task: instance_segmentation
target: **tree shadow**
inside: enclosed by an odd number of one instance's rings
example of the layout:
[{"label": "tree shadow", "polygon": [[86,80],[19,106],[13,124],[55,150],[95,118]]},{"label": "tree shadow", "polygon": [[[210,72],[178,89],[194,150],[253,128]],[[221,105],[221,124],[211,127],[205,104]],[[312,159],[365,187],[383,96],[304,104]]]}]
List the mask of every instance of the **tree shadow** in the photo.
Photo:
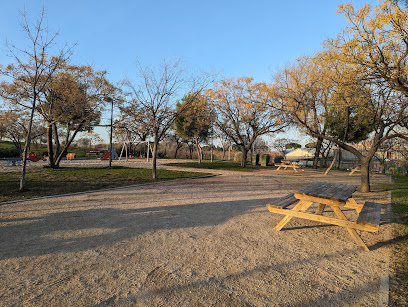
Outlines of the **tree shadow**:
[{"label": "tree shadow", "polygon": [[[133,209],[105,208],[96,208],[53,213],[38,217],[33,217],[2,219],[2,223],[11,223],[0,228],[0,259],[7,259],[26,256],[43,255],[57,253],[67,253],[88,250],[110,244],[149,232],[166,229],[212,226],[216,226],[256,208],[264,208],[265,204],[275,199],[253,199],[222,202],[208,202],[182,205],[143,207]],[[197,216],[198,212],[203,213]]]},{"label": "tree shadow", "polygon": [[408,242],[408,235],[401,235],[394,238],[390,239],[386,241],[378,242],[370,247],[370,250],[375,250],[381,248],[385,246],[391,245],[403,242],[405,243]]},{"label": "tree shadow", "polygon": [[[266,280],[265,285],[271,292],[271,297],[265,297],[263,289],[251,291],[259,291],[260,305],[286,306],[340,306],[346,302],[351,305],[358,302],[360,298],[368,293],[376,293],[379,289],[379,281],[375,280],[360,286],[348,287],[336,293],[329,288],[330,284],[320,284],[322,288],[327,288],[323,295],[311,298],[305,294],[299,293],[296,301],[285,301],[285,297],[279,297],[273,284],[268,284],[268,279],[273,279],[276,273],[282,276],[280,272],[285,271],[288,267],[301,268],[311,263],[310,257],[314,257],[312,262],[319,262],[323,260],[336,262],[341,257],[347,257],[351,254],[355,254],[355,250],[346,249],[341,252],[337,252],[298,258],[268,265],[260,265],[248,270],[243,270],[233,273],[209,277],[199,277],[192,281],[180,283],[180,279],[172,278],[173,273],[166,270],[166,267],[157,267],[147,276],[145,281],[136,293],[123,298],[119,293],[103,300],[95,306],[102,307],[102,306],[131,305],[143,304],[154,301],[159,305],[180,305],[179,298],[183,299],[183,304],[194,305],[208,304],[209,300],[216,300],[215,305],[230,306],[253,306],[253,302],[248,297],[246,291],[237,291],[237,284],[245,285],[248,281],[256,279],[260,276]],[[318,276],[314,276],[314,283],[318,281]],[[160,274],[155,273],[160,270]]]}]

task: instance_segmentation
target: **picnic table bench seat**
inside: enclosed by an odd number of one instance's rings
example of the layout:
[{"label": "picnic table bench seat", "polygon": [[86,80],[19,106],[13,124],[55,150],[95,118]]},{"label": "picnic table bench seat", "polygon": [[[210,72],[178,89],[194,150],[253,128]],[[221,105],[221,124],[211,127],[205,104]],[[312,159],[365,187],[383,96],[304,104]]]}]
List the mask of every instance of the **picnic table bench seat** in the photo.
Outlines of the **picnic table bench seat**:
[{"label": "picnic table bench seat", "polygon": [[293,195],[295,194],[291,193],[281,198],[276,199],[272,204],[267,204],[267,206],[271,206],[277,208],[281,208],[283,209],[293,204],[299,200]]},{"label": "picnic table bench seat", "polygon": [[366,230],[368,231],[372,231],[373,232],[378,231],[380,222],[382,204],[366,201],[363,206],[362,210],[359,214],[359,215],[357,219],[357,223],[363,225],[368,226]]}]

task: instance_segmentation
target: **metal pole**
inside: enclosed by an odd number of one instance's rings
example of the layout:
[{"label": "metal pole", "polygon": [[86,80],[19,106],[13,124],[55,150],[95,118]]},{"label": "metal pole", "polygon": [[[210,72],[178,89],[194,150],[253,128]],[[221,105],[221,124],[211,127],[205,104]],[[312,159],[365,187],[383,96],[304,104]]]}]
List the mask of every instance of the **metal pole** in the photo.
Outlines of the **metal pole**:
[{"label": "metal pole", "polygon": [[109,164],[109,168],[111,168],[112,162],[113,146],[112,142],[113,128],[113,99],[109,99],[111,100],[111,113],[110,130],[110,149]]},{"label": "metal pole", "polygon": [[213,125],[212,116],[211,119],[211,162],[213,162]]}]

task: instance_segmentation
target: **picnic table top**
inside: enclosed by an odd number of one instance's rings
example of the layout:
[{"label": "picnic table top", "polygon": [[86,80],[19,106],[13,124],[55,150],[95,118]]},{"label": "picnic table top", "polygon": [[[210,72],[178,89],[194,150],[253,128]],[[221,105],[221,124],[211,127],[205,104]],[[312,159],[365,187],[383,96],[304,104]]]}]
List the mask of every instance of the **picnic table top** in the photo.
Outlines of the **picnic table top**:
[{"label": "picnic table top", "polygon": [[352,195],[356,190],[357,187],[354,185],[350,185],[334,183],[322,182],[315,182],[300,189],[295,192],[307,195],[324,198],[328,199],[337,200],[341,202],[346,202]]}]

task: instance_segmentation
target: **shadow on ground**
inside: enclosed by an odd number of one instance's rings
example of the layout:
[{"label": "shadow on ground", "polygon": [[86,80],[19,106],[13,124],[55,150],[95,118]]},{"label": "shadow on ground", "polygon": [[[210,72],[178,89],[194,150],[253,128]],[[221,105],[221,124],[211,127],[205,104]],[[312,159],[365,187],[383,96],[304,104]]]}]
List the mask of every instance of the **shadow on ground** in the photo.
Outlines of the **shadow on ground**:
[{"label": "shadow on ground", "polygon": [[[106,245],[148,232],[167,229],[213,226],[223,223],[237,216],[242,215],[255,208],[264,208],[266,204],[274,199],[255,199],[221,202],[204,203],[170,206],[160,206],[129,209],[108,208],[81,210],[53,213],[38,217],[0,219],[0,223],[14,223],[0,228],[0,259],[7,259],[19,257],[57,253],[66,253],[93,249],[99,246]],[[196,212],[205,212],[198,217]]]}]

